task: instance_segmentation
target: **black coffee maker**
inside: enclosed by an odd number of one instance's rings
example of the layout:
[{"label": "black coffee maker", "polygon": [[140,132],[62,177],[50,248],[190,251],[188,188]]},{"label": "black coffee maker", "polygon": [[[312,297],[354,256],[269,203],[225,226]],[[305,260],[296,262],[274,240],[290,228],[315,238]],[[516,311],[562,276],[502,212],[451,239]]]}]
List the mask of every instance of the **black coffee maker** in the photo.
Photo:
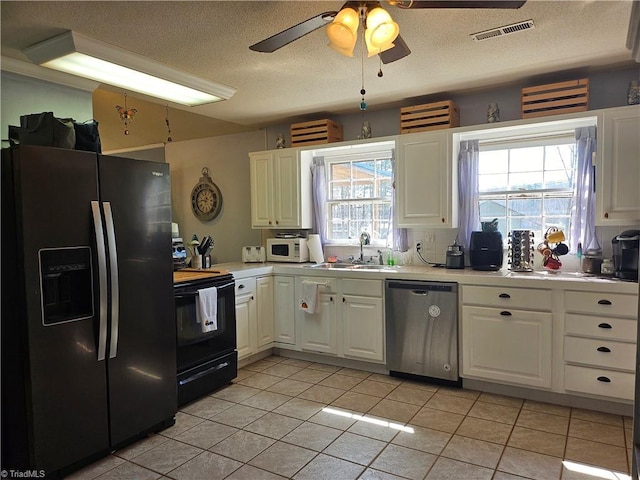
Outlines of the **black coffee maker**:
[{"label": "black coffee maker", "polygon": [[625,230],[612,239],[612,246],[614,266],[614,276],[623,280],[638,281],[639,252],[640,238],[640,230]]}]

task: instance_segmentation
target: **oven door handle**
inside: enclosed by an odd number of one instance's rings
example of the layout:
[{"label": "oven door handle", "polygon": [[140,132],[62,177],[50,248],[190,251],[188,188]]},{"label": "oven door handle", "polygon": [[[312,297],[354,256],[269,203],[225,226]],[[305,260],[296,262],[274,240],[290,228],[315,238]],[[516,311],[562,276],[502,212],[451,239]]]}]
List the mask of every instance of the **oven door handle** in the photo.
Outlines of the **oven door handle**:
[{"label": "oven door handle", "polygon": [[[180,299],[197,297],[199,292],[195,291],[193,292],[186,292],[181,294],[175,295],[174,299]],[[234,286],[234,282],[231,282],[216,288],[219,290]]]},{"label": "oven door handle", "polygon": [[225,362],[220,364],[219,364],[197,373],[185,379],[179,381],[179,385],[181,386],[185,385],[206,375],[208,375],[216,371],[229,366],[231,362]]}]

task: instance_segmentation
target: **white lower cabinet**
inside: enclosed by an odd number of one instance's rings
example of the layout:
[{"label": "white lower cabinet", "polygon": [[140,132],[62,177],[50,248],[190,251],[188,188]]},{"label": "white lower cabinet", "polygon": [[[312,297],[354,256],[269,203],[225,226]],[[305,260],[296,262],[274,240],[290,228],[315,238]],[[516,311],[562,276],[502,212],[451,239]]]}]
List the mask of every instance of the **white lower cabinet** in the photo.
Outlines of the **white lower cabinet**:
[{"label": "white lower cabinet", "polygon": [[272,346],[274,337],[273,306],[273,279],[270,275],[263,277],[251,277],[236,280],[235,293],[236,327],[238,360],[240,360]]},{"label": "white lower cabinet", "polygon": [[[462,376],[466,377],[541,388],[550,388],[552,379],[552,313],[548,311],[532,311],[525,308],[550,309],[551,292],[546,290],[488,287],[463,286],[462,326]],[[538,299],[535,303],[531,299]]]},{"label": "white lower cabinet", "polygon": [[255,296],[256,286],[256,282],[255,278],[247,278],[236,281],[235,292],[236,326],[238,359],[242,359],[254,353],[256,342],[257,333]]},{"label": "white lower cabinet", "polygon": [[343,279],[342,310],[342,343],[344,356],[361,360],[380,362],[384,361],[384,321],[382,293],[382,281],[373,280]]},{"label": "white lower cabinet", "polygon": [[570,393],[587,394],[629,400],[634,399],[635,359],[636,361],[637,296],[614,293],[598,292],[564,291],[565,309],[564,362],[564,389]]},{"label": "white lower cabinet", "polygon": [[295,312],[296,308],[295,291],[295,281],[293,276],[276,275],[273,277],[274,301],[273,307],[274,335],[274,341],[280,344],[284,344],[294,346],[296,341],[295,332]]},{"label": "white lower cabinet", "polygon": [[382,288],[382,280],[339,279],[323,277],[298,277],[296,284],[297,298],[301,294],[303,281],[317,283],[319,287],[319,311],[311,315],[301,310],[296,311],[298,343],[301,350],[316,352],[378,363],[384,361],[384,322]]},{"label": "white lower cabinet", "polygon": [[337,354],[337,320],[338,316],[337,301],[338,296],[337,289],[337,280],[332,278],[304,277],[298,277],[296,286],[297,298],[302,298],[302,282],[318,283],[318,310],[314,313],[308,313],[298,309],[296,313],[299,336],[298,346],[303,350],[335,355]]},{"label": "white lower cabinet", "polygon": [[274,340],[274,279],[270,276],[265,277],[260,277],[256,279],[256,313],[257,335],[257,348],[270,347]]}]

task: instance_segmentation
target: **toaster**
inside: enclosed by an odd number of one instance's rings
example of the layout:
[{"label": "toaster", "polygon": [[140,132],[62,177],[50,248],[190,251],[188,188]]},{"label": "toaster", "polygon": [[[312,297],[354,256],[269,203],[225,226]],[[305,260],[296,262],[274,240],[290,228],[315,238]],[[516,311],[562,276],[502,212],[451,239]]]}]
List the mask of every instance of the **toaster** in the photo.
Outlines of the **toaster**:
[{"label": "toaster", "polygon": [[242,249],[242,261],[246,263],[257,263],[266,261],[266,252],[264,246],[243,246]]}]

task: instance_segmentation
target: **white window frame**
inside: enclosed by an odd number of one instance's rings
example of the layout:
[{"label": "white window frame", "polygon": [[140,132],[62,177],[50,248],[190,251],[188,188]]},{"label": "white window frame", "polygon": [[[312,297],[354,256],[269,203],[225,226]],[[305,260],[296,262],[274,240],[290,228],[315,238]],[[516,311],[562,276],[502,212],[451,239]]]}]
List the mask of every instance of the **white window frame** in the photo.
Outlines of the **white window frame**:
[{"label": "white window frame", "polygon": [[[546,188],[522,190],[512,190],[506,189],[487,192],[479,192],[478,201],[489,200],[493,199],[506,201],[508,206],[509,202],[519,199],[541,199],[541,210],[538,215],[527,216],[528,218],[539,219],[541,226],[540,231],[536,235],[536,239],[542,241],[544,234],[548,227],[553,225],[558,226],[561,222],[547,221],[554,218],[565,220],[567,226],[564,231],[567,242],[571,242],[570,233],[571,211],[564,215],[545,215],[544,202],[556,198],[573,199],[574,188],[573,184],[566,188]],[[539,135],[528,135],[518,138],[513,138],[506,140],[488,140],[479,142],[480,152],[509,150],[531,147],[545,147],[559,145],[575,145],[575,131],[559,131],[552,135],[547,134]],[[508,231],[512,229],[508,211],[505,216],[498,219],[506,222],[503,240],[506,245]],[[490,221],[493,219],[480,216],[480,221]],[[513,173],[509,169],[506,173]],[[577,167],[574,162],[573,168]]]},{"label": "white window frame", "polygon": [[[555,118],[545,118],[529,119],[526,124],[520,120],[509,122],[505,122],[504,126],[488,125],[483,128],[465,128],[454,134],[454,154],[457,159],[460,141],[471,140],[477,140],[481,143],[498,142],[518,142],[522,145],[537,138],[552,137],[570,132],[575,136],[575,129],[581,127],[596,126],[599,118],[591,113],[586,112],[582,114],[575,114],[559,115]],[[565,232],[565,235],[570,235],[570,232]],[[537,243],[543,239],[536,239]]]},{"label": "white window frame", "polygon": [[[332,230],[329,225],[331,218],[331,206],[336,204],[369,203],[389,206],[391,218],[389,220],[393,229],[394,208],[393,187],[391,191],[391,197],[387,200],[382,197],[374,197],[363,199],[332,199],[331,194],[331,165],[335,163],[365,161],[372,161],[386,159],[393,159],[395,146],[395,142],[390,141],[371,144],[365,144],[323,149],[314,152],[314,156],[320,156],[324,158],[326,174],[327,191],[326,204],[327,218],[323,220],[326,222],[327,244],[337,246],[359,244],[359,235],[348,239],[335,239],[330,237]],[[388,239],[375,239],[371,237],[371,245],[382,247],[390,246]],[[392,184],[394,179],[391,173],[390,180]],[[374,232],[367,230],[370,235]]]}]

